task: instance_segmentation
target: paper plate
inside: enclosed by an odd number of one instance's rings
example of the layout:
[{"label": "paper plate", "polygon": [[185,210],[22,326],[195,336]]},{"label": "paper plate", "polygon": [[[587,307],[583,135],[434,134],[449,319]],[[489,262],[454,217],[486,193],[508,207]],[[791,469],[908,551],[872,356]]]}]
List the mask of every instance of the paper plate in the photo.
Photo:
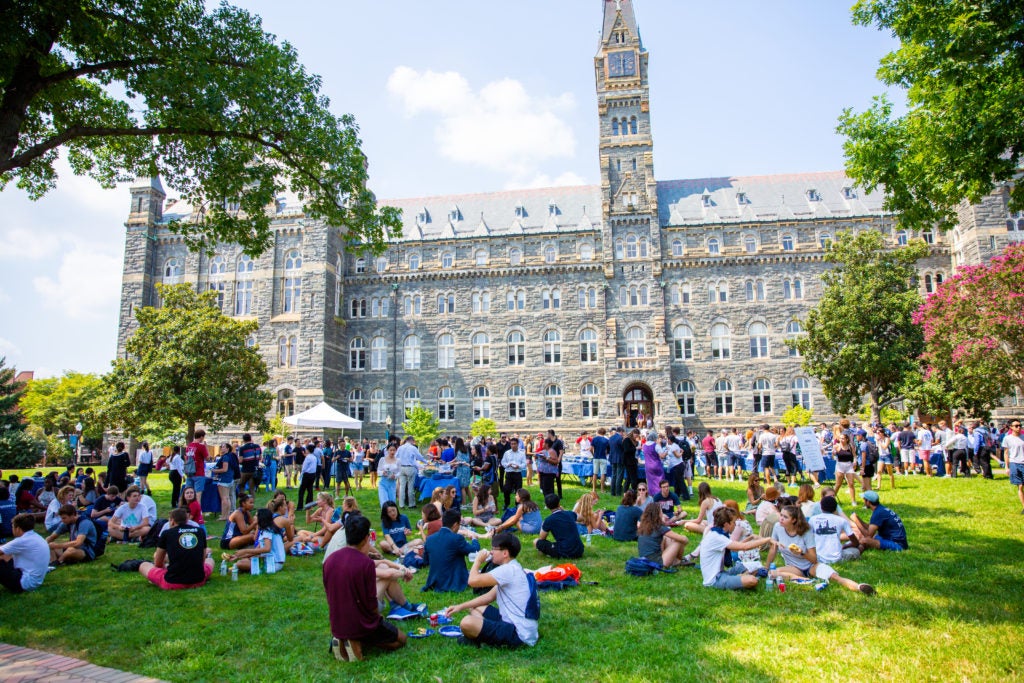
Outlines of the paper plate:
[{"label": "paper plate", "polygon": [[421,627],[407,634],[408,637],[416,639],[429,637],[435,633],[434,629],[424,628]]},{"label": "paper plate", "polygon": [[438,628],[438,633],[445,637],[454,638],[462,635],[460,628],[456,625],[449,625]]}]

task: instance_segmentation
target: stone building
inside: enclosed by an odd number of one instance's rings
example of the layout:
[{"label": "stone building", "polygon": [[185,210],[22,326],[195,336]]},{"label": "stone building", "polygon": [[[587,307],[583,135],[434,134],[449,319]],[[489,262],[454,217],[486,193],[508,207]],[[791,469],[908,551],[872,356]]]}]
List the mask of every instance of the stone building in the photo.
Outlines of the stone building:
[{"label": "stone building", "polygon": [[817,382],[801,371],[801,360],[786,342],[802,333],[801,321],[821,295],[824,245],[840,231],[880,230],[896,245],[922,237],[933,247],[920,265],[922,293],[940,283],[957,265],[985,260],[1024,234],[1024,216],[1008,216],[1003,190],[961,212],[960,226],[949,234],[910,234],[882,210],[882,196],[862,191],[840,172],[657,181],[655,177],[648,76],[649,54],[640,40],[631,0],[603,0],[603,29],[594,64],[600,135],[598,142],[601,185],[385,200],[403,211],[403,233],[380,258],[346,251],[338,229],[306,219],[295,198],[281,197],[274,205],[275,247],[253,260],[233,245],[219,245],[213,256],[188,251],[181,238],[165,228],[168,218],[188,218],[192,208],[167,200],[158,180],[135,185],[127,228],[119,349],[131,331],[133,307],[156,303],[155,282],[184,282],[219,292],[225,313],[259,320],[257,342],[269,365],[276,412],[291,413],[324,400],[366,423],[364,433],[382,435],[387,422],[401,423],[405,409],[417,402],[435,412],[446,431],[466,432],[476,417],[491,417],[502,430],[523,431],[552,427],[565,432],[634,420],[640,412],[658,422],[703,427],[777,421],[785,409],[797,403],[813,409],[818,419],[835,417]]}]

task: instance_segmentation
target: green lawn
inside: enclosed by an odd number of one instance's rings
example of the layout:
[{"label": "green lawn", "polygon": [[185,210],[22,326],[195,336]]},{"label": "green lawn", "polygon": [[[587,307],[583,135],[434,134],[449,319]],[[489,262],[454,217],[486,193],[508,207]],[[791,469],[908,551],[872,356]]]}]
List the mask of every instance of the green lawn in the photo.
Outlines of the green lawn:
[{"label": "green lawn", "polygon": [[[407,649],[354,664],[336,662],[327,652],[329,632],[321,579],[321,556],[289,559],[283,574],[241,578],[236,584],[216,574],[202,590],[162,593],[137,575],[111,572],[109,563],[150,554],[133,547],[110,545],[100,562],[51,572],[42,588],[32,594],[0,597],[0,641],[80,657],[99,664],[175,681],[335,679],[397,681],[689,680],[716,681],[1000,680],[1024,678],[1019,635],[1024,619],[1020,571],[1024,563],[1024,524],[1013,492],[1004,474],[995,480],[928,480],[922,476],[897,478],[898,491],[882,490],[882,501],[899,511],[908,529],[911,551],[900,554],[869,553],[861,561],[842,566],[842,574],[877,585],[879,595],[870,598],[831,586],[825,591],[725,593],[702,588],[698,569],[640,579],[623,574],[623,563],[637,548],[601,537],[578,563],[584,578],[601,584],[542,596],[541,641],[528,651],[477,650],[438,636],[409,642]],[[419,592],[425,570],[408,585],[414,600],[426,600],[432,611],[466,598]],[[375,490],[362,490],[357,497],[371,519],[377,521]],[[524,566],[534,568],[547,563],[531,546],[519,556]],[[720,498],[742,498],[741,485],[712,484]],[[163,475],[152,477],[163,512],[170,492]],[[584,490],[572,484],[565,489],[570,503]],[[223,525],[207,525],[218,535]]]}]

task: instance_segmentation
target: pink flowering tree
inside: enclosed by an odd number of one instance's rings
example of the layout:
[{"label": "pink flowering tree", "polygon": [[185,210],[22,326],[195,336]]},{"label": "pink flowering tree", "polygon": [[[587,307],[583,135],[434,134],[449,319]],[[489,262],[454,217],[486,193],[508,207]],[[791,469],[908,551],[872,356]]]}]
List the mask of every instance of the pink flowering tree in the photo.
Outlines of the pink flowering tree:
[{"label": "pink flowering tree", "polygon": [[1024,388],[1024,244],[1013,244],[986,265],[964,267],[939,287],[914,314],[914,321],[922,326],[925,338],[922,377],[917,389],[909,392],[918,407],[937,413],[960,407],[972,415],[985,416],[1016,388]]}]

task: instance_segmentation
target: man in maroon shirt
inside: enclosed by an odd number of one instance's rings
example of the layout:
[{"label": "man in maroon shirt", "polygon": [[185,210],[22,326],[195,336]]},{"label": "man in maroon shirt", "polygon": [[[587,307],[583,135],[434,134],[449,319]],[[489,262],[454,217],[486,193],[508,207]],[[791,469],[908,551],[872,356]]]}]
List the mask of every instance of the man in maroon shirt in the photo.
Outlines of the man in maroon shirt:
[{"label": "man in maroon shirt", "polygon": [[196,494],[196,500],[200,505],[206,481],[205,472],[205,464],[209,457],[209,453],[205,444],[205,430],[199,429],[195,431],[194,441],[187,446],[186,451],[185,462],[187,467],[190,460],[195,462],[195,474],[187,476],[186,487],[192,487]]},{"label": "man in maroon shirt", "polygon": [[[327,598],[332,637],[330,650],[339,661],[363,660],[362,648],[368,646],[375,646],[385,650],[394,650],[405,646],[407,635],[382,617],[378,599],[376,563],[368,556],[370,551],[370,521],[362,515],[354,515],[345,524],[347,546],[331,554],[323,564],[323,581]],[[399,604],[406,604],[405,596],[392,594],[391,583],[402,593],[396,579],[388,582],[388,595]]]}]

